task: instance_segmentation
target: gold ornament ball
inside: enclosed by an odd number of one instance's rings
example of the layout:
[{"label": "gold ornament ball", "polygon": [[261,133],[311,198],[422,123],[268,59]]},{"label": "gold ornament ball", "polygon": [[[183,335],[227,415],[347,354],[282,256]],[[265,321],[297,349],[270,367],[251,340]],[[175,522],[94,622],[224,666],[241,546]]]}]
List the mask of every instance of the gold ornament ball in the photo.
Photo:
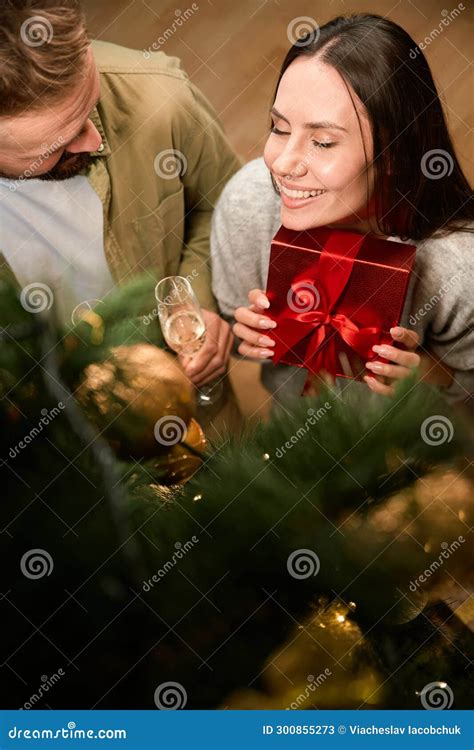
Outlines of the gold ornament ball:
[{"label": "gold ornament ball", "polygon": [[149,457],[168,451],[169,447],[157,441],[154,430],[157,420],[169,415],[188,425],[195,414],[196,409],[194,388],[175,359],[163,350],[148,344],[137,344],[130,346],[119,346],[111,349],[109,358],[102,362],[88,365],[76,393],[76,397],[88,416],[119,453],[140,457]]},{"label": "gold ornament ball", "polygon": [[[158,477],[159,484],[153,484],[158,496],[163,500],[163,485],[174,485],[186,483],[202,465],[203,459],[198,455],[204,453],[207,445],[204,433],[198,422],[193,418],[189,424],[184,438],[185,444],[179,442],[172,446],[166,454],[161,454],[146,463],[152,474]],[[202,495],[197,494],[192,500],[196,501],[202,499]]]}]

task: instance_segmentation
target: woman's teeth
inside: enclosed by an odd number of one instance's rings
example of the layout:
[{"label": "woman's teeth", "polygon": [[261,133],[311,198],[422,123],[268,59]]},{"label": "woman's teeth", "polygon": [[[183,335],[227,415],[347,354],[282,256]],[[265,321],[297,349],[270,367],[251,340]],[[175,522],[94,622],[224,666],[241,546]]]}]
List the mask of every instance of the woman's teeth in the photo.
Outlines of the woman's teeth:
[{"label": "woman's teeth", "polygon": [[322,194],[326,192],[326,190],[313,190],[309,191],[295,190],[290,189],[280,183],[279,187],[281,191],[287,196],[291,198],[302,199],[306,199],[310,197],[315,197]]}]

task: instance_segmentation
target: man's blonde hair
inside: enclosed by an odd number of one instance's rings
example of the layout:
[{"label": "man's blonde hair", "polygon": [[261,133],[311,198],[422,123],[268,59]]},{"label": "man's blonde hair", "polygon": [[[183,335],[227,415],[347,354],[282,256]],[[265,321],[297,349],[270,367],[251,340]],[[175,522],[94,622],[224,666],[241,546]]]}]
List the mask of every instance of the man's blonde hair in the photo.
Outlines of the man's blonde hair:
[{"label": "man's blonde hair", "polygon": [[29,110],[38,110],[59,100],[82,80],[84,58],[89,46],[84,16],[79,0],[0,0],[0,116],[13,116]]}]

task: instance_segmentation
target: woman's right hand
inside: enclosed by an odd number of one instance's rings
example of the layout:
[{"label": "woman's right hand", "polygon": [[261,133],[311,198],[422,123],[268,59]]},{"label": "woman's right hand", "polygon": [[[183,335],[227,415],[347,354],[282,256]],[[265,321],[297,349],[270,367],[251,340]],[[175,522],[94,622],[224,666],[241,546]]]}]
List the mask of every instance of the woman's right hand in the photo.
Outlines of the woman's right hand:
[{"label": "woman's right hand", "polygon": [[238,348],[240,354],[251,358],[264,359],[270,358],[274,353],[272,347],[276,344],[271,335],[271,330],[276,327],[277,323],[264,314],[270,303],[265,292],[259,289],[249,291],[248,298],[250,303],[248,307],[237,308],[234,315],[236,322],[233,327],[234,335],[242,340]]}]

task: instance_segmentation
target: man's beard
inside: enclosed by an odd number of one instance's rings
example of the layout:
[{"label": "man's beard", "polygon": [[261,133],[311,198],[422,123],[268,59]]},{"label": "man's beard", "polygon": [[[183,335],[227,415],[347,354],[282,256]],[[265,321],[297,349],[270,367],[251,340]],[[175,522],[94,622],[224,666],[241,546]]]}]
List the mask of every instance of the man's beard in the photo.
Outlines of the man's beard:
[{"label": "man's beard", "polygon": [[93,159],[90,153],[84,152],[73,154],[64,151],[60,158],[53,168],[42,174],[35,174],[33,170],[26,170],[31,172],[27,178],[23,175],[16,176],[0,172],[0,178],[17,181],[21,181],[33,179],[40,179],[46,181],[57,181],[69,179],[88,169],[92,163]]},{"label": "man's beard", "polygon": [[37,175],[37,179],[53,181],[65,180],[73,177],[86,169],[91,165],[93,158],[90,153],[84,152],[76,154],[71,154],[64,151],[60,158],[54,167],[50,171]]}]

